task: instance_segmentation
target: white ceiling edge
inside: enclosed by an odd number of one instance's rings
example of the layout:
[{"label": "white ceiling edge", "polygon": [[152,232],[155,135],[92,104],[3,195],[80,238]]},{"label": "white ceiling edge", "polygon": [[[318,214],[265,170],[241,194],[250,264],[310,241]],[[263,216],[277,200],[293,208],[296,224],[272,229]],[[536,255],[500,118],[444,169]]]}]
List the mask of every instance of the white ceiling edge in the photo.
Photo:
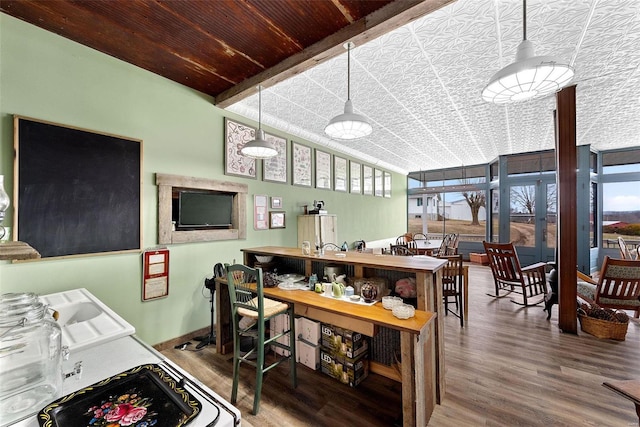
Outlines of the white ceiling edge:
[{"label": "white ceiling edge", "polygon": [[[409,171],[383,161],[372,156],[367,155],[348,147],[349,142],[340,142],[327,137],[323,137],[308,131],[267,114],[263,110],[262,115],[262,124],[291,135],[297,136],[302,139],[344,154],[373,166],[395,172],[404,175],[408,175]],[[255,109],[241,103],[236,103],[224,109],[254,121],[258,122],[259,112]]]}]

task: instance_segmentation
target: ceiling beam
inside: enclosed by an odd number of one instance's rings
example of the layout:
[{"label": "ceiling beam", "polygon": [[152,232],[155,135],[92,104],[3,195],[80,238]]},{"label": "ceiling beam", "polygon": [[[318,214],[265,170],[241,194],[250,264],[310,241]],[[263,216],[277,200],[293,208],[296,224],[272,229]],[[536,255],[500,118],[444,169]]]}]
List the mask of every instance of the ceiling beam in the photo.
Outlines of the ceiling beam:
[{"label": "ceiling beam", "polygon": [[223,109],[255,93],[257,86],[270,87],[307,70],[325,61],[344,53],[343,43],[351,41],[358,45],[363,44],[412,21],[437,10],[456,0],[396,0],[367,16],[353,23],[272,67],[226,90],[215,97],[214,104]]}]

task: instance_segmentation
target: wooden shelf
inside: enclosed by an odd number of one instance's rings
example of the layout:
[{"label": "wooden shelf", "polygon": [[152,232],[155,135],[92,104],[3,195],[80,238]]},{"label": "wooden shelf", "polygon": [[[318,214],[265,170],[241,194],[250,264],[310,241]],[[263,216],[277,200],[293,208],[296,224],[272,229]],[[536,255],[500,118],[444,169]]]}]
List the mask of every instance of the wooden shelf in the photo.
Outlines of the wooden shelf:
[{"label": "wooden shelf", "polygon": [[15,241],[4,241],[0,243],[0,260],[21,260],[36,259],[40,258],[40,253],[25,242]]}]

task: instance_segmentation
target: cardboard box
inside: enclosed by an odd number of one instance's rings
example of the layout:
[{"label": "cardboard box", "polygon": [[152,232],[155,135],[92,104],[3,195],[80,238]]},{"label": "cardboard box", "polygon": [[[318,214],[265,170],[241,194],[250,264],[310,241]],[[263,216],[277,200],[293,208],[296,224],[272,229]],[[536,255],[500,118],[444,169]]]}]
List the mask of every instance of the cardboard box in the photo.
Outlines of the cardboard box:
[{"label": "cardboard box", "polygon": [[301,316],[296,324],[296,336],[300,338],[308,343],[313,345],[317,345],[321,343],[322,338],[321,333],[321,323]]},{"label": "cardboard box", "polygon": [[[270,336],[274,336],[288,330],[289,326],[289,318],[288,314],[280,314],[271,319],[269,323],[270,331]],[[289,355],[289,351],[277,346],[273,345],[271,347],[273,351],[277,354],[285,357]],[[290,335],[287,334],[283,336],[276,339],[276,342],[278,342],[288,346],[290,345]],[[300,320],[296,317],[295,322],[296,331],[297,330]]]},{"label": "cardboard box", "polygon": [[340,328],[330,324],[322,323],[321,328],[322,335],[321,344],[325,351],[330,354],[332,358],[338,359],[341,362],[353,361],[363,355],[368,353],[368,338],[360,333],[351,330]]},{"label": "cardboard box", "polygon": [[367,355],[362,356],[359,358],[352,361],[342,362],[332,357],[330,353],[321,348],[320,351],[320,362],[321,372],[328,375],[344,384],[347,384],[351,387],[355,387],[361,383],[368,375],[369,371],[369,363]]},{"label": "cardboard box", "polygon": [[296,352],[297,362],[314,370],[318,370],[320,365],[320,346],[318,345],[314,346],[304,341],[296,340]]}]

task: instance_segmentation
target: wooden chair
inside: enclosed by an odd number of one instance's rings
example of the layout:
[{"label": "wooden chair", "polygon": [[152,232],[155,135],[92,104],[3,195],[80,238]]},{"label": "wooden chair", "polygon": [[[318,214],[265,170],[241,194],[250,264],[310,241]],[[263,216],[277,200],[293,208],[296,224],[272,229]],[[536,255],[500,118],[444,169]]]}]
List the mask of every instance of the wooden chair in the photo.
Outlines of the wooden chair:
[{"label": "wooden chair", "polygon": [[[464,328],[464,312],[462,303],[463,295],[463,262],[462,255],[445,255],[437,257],[439,258],[447,260],[447,264],[443,269],[442,286],[443,284],[443,299],[445,307],[445,315],[451,313],[460,319],[460,326]],[[453,297],[455,302],[456,310],[454,313],[449,307],[449,298]]]},{"label": "wooden chair", "polygon": [[413,236],[413,240],[428,240],[427,236],[425,234],[421,233],[415,233]]},{"label": "wooden chair", "polygon": [[449,241],[448,245],[446,249],[446,255],[457,255],[458,253],[458,246],[459,234],[453,233],[449,235]]},{"label": "wooden chair", "polygon": [[578,271],[578,284],[577,292],[580,297],[590,303],[594,303],[604,308],[608,308],[626,310],[631,310],[635,312],[634,317],[639,319],[640,313],[640,260],[625,260],[612,258],[605,256],[599,276],[598,282]]},{"label": "wooden chair", "polygon": [[[240,364],[244,363],[254,366],[256,370],[256,383],[254,397],[253,414],[258,415],[264,373],[283,362],[289,361],[290,365],[291,384],[294,389],[297,385],[295,343],[295,329],[293,305],[265,298],[263,292],[263,274],[261,268],[254,269],[240,264],[232,265],[226,264],[227,280],[231,305],[231,316],[233,327],[234,346],[233,357],[233,382],[231,398],[231,403],[236,403],[237,397]],[[267,322],[276,316],[284,313],[288,314],[288,329],[280,333],[267,337]],[[265,351],[272,346],[276,346],[288,351],[288,357],[277,357],[276,361],[267,365],[265,361]],[[242,337],[251,337],[253,345],[249,351],[242,355],[240,345]],[[288,336],[290,345],[280,342],[279,338]],[[249,319],[249,322],[241,322],[241,318]]]},{"label": "wooden chair", "polygon": [[[638,255],[640,251],[630,250],[627,245],[623,237],[619,236],[618,238],[618,242],[620,254],[622,259],[634,260],[638,259]],[[632,253],[636,251],[636,254]]]},{"label": "wooden chair", "polygon": [[406,245],[395,245],[391,244],[390,247],[390,254],[392,255],[403,256],[412,256],[417,254],[417,250],[412,248],[410,248]]},{"label": "wooden chair", "polygon": [[[547,293],[546,268],[546,263],[539,262],[526,267],[521,267],[516,251],[512,243],[490,243],[483,241],[484,248],[489,260],[495,284],[495,295],[488,294],[497,298],[506,296],[512,292],[521,294],[523,299],[522,303],[512,300],[514,303],[525,306],[529,306],[536,305],[544,301],[544,298]],[[537,296],[542,297],[531,304],[528,299]],[[500,294],[506,291],[506,294]]]},{"label": "wooden chair", "polygon": [[437,257],[440,256],[446,256],[447,254],[447,249],[450,243],[451,238],[449,234],[444,235],[444,236],[440,246],[438,250],[433,252],[433,256]]},{"label": "wooden chair", "polygon": [[395,245],[405,245],[409,242],[413,240],[412,236],[408,233],[407,233],[397,237]]}]

